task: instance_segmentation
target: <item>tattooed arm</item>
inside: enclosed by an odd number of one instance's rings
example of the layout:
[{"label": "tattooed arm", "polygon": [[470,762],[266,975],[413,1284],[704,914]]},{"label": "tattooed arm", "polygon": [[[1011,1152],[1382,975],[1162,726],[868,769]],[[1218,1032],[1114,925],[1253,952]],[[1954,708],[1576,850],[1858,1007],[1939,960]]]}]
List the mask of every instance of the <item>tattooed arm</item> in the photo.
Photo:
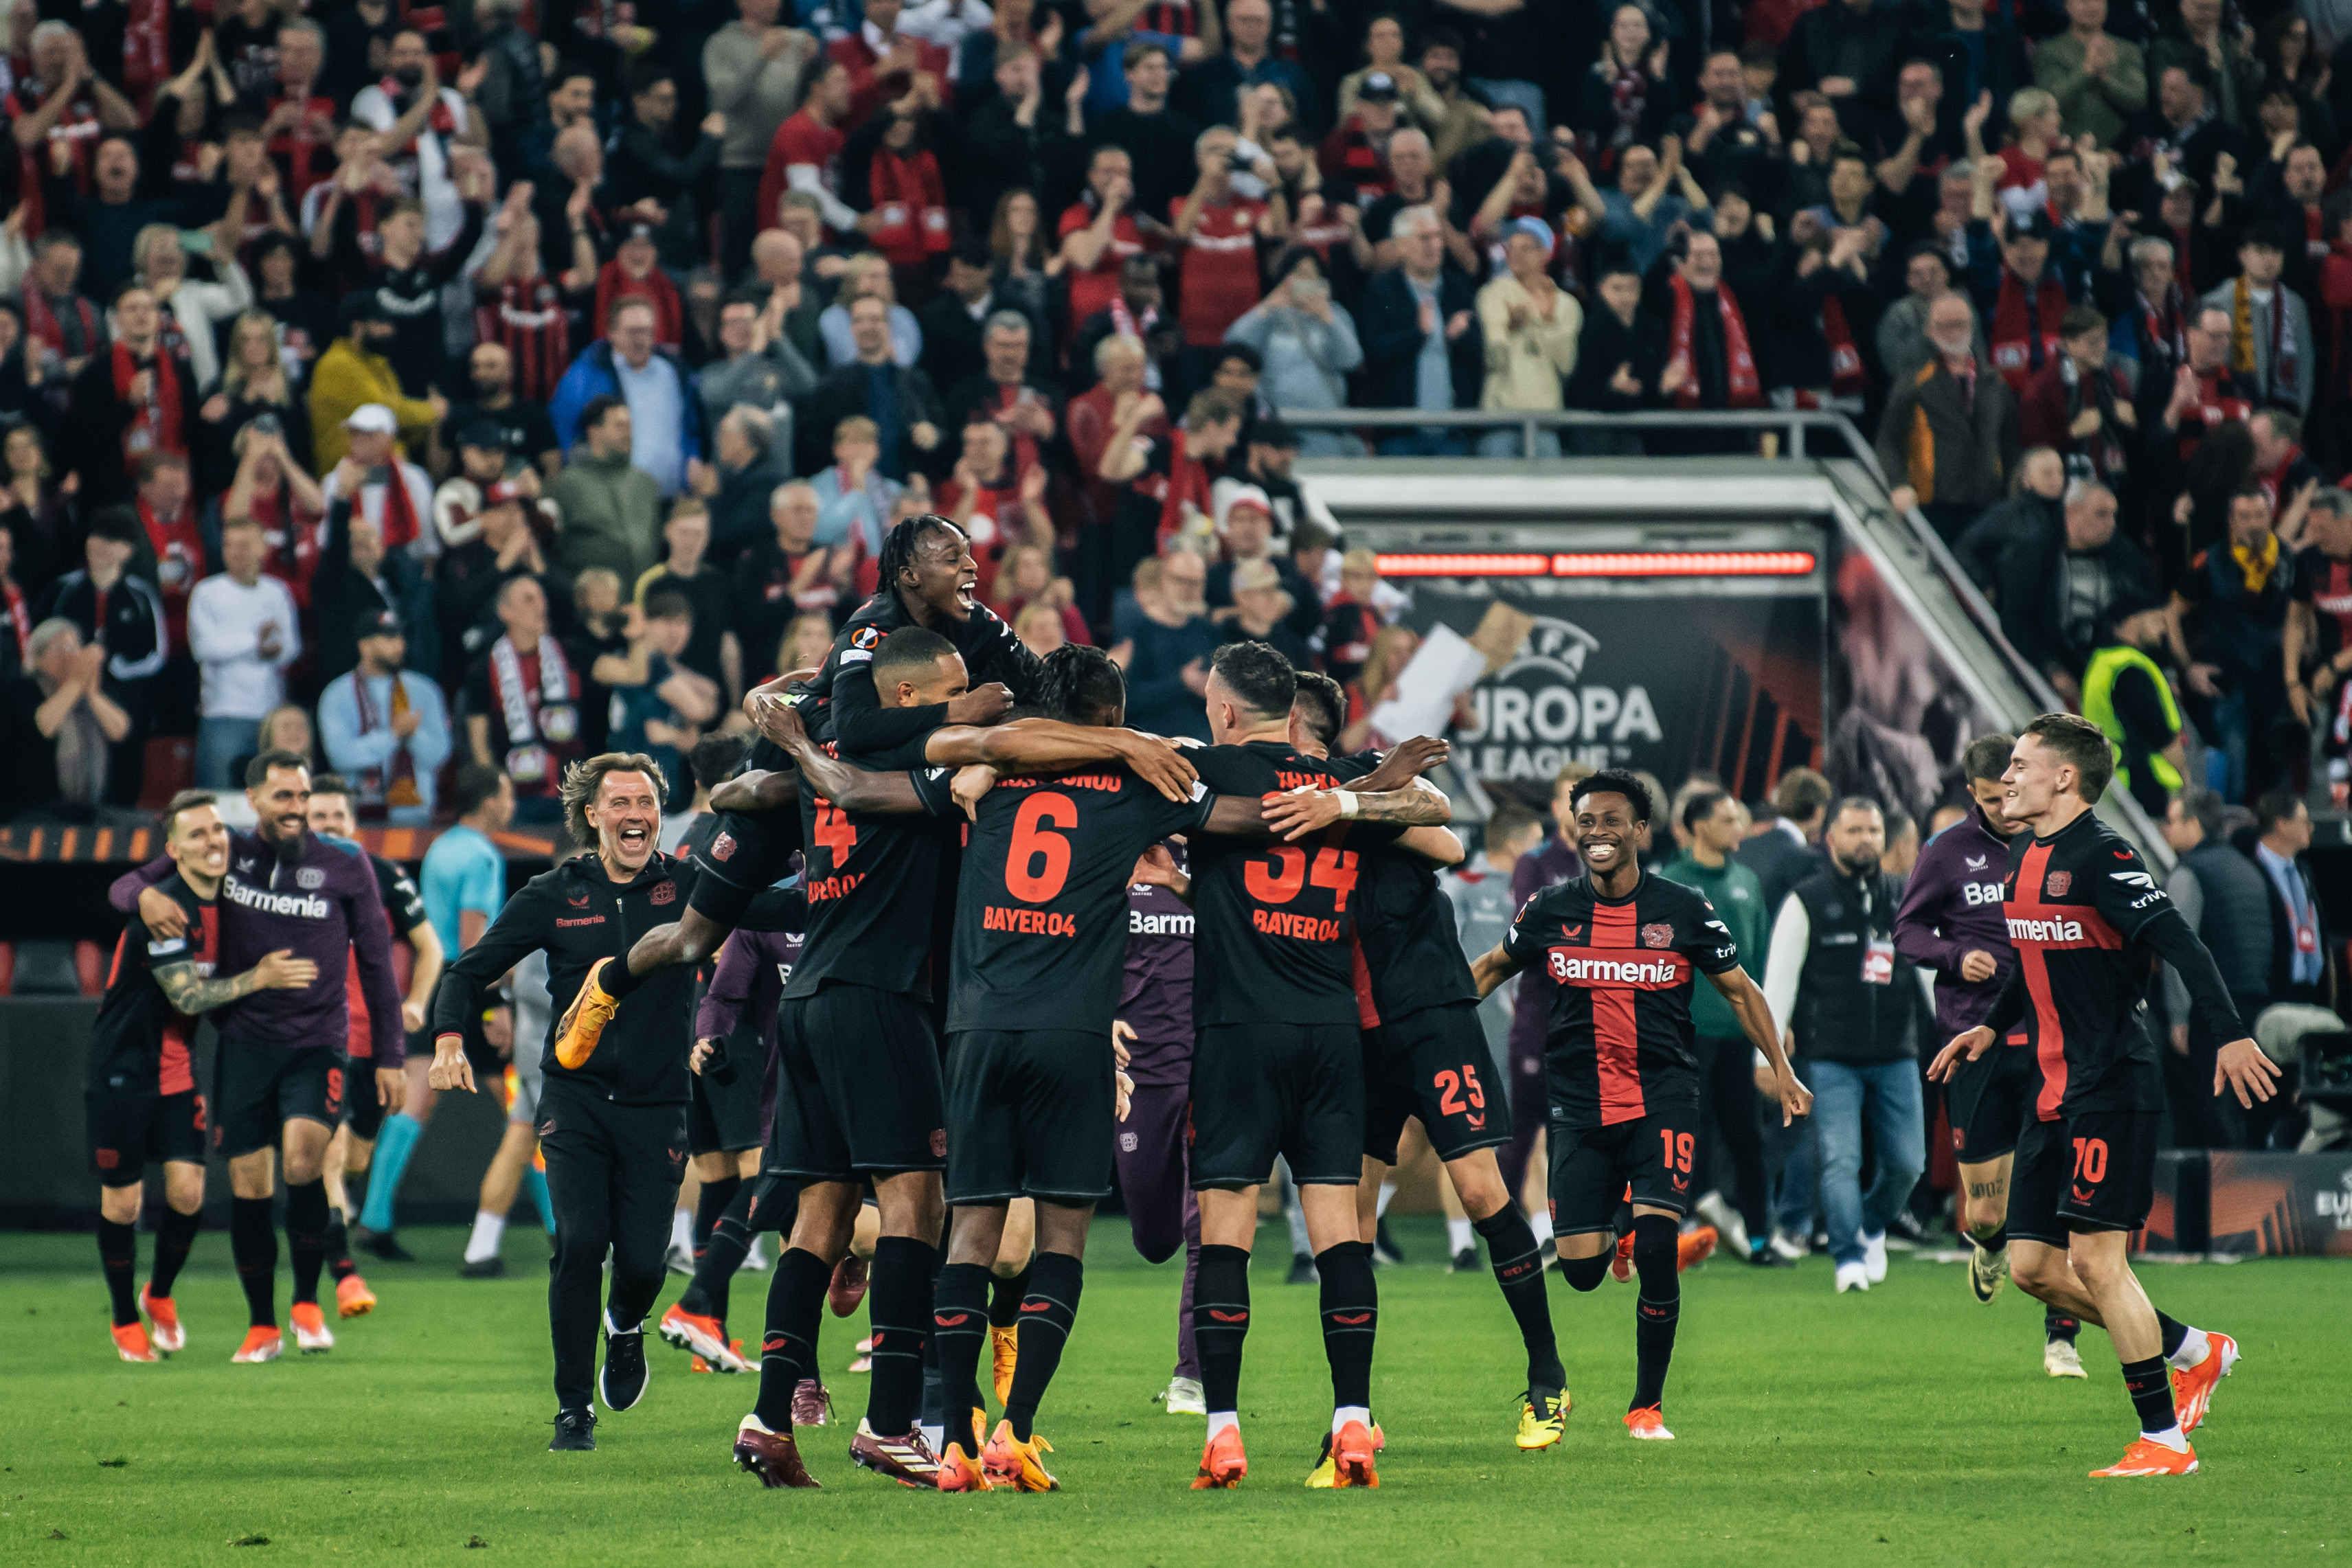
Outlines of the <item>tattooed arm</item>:
[{"label": "tattooed arm", "polygon": [[290,949],[282,949],[268,955],[252,968],[236,977],[210,978],[201,977],[195,961],[184,961],[154,969],[153,977],[173,1007],[184,1015],[193,1017],[263,989],[302,988],[315,981],[318,967],[312,960],[294,957]]}]

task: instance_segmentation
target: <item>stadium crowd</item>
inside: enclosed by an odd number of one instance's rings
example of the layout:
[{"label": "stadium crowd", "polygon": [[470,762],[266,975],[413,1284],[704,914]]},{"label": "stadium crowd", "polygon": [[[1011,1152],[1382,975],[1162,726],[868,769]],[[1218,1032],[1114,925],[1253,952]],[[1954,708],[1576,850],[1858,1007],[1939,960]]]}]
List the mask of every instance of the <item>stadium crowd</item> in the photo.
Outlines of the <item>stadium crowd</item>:
[{"label": "stadium crowd", "polygon": [[[430,821],[448,768],[472,759],[512,775],[523,821],[549,821],[562,765],[622,734],[671,767],[770,670],[802,667],[874,583],[880,538],[896,517],[936,509],[973,537],[986,599],[1037,649],[1087,640],[1118,651],[1143,724],[1197,734],[1207,652],[1245,635],[1339,674],[1366,709],[1411,653],[1399,603],[1291,475],[1297,454],[1520,452],[1518,428],[1347,427],[1344,410],[1842,409],[1871,431],[1898,503],[1918,505],[1991,600],[2019,652],[2119,741],[2131,789],[2155,814],[2191,771],[2233,803],[2308,781],[2315,746],[2341,795],[2352,750],[2352,506],[2336,488],[2352,423],[2351,18],[2323,0],[1757,5],[1096,0],[1080,5],[737,0],[735,13],[644,3],[83,5],[70,15],[19,0],[6,8],[0,245],[0,814],[89,818],[236,779],[239,758],[299,737],[355,779],[365,818]],[[1540,430],[1538,453],[1748,448],[1752,432]]]}]

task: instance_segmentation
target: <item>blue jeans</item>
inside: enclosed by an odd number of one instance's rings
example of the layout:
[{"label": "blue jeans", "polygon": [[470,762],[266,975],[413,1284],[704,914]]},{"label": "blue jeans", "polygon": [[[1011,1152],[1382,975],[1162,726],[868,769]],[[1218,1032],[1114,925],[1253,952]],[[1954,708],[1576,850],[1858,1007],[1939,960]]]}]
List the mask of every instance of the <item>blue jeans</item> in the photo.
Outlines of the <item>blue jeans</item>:
[{"label": "blue jeans", "polygon": [[[1812,1064],[1813,1113],[1821,1156],[1821,1197],[1833,1257],[1841,1264],[1864,1260],[1863,1234],[1882,1235],[1891,1216],[1905,1204],[1925,1166],[1925,1134],[1919,1071],[1916,1060],[1907,1059],[1864,1067],[1816,1059]],[[1859,1191],[1864,1116],[1868,1116],[1877,1172],[1867,1194]]]},{"label": "blue jeans", "polygon": [[243,788],[243,779],[231,776],[232,766],[239,757],[254,755],[257,749],[260,727],[258,719],[206,716],[199,720],[194,765],[194,784],[200,789],[238,790]]},{"label": "blue jeans", "polygon": [[[1476,448],[1478,456],[1493,458],[1519,458],[1526,455],[1523,430],[1517,428],[1489,430],[1479,436]],[[1559,432],[1540,429],[1535,433],[1535,450],[1532,455],[1544,458],[1553,458],[1560,455]]]}]

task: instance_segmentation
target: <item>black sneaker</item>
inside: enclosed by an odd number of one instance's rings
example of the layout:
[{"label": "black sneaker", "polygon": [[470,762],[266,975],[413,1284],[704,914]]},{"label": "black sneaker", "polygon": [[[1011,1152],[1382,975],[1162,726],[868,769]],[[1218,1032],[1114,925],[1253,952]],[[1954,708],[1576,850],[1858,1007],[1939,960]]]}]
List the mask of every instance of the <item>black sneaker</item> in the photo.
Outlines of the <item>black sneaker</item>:
[{"label": "black sneaker", "polygon": [[1319,1277],[1311,1255],[1305,1252],[1295,1253],[1286,1282],[1290,1285],[1315,1284],[1319,1282]]},{"label": "black sneaker", "polygon": [[549,1451],[594,1451],[596,1448],[593,1433],[595,1418],[592,1408],[561,1410],[555,1423],[555,1435],[549,1447]]},{"label": "black sneaker", "polygon": [[404,1263],[416,1261],[415,1256],[403,1246],[392,1231],[376,1232],[362,1229],[353,1234],[357,1247],[381,1260]]},{"label": "black sneaker", "polygon": [[494,1255],[487,1259],[465,1261],[461,1266],[460,1276],[465,1279],[491,1279],[503,1278],[508,1271],[501,1257]]},{"label": "black sneaker", "polygon": [[1386,1265],[1396,1265],[1403,1262],[1403,1255],[1393,1239],[1386,1221],[1385,1216],[1381,1216],[1377,1222],[1374,1247],[1374,1258],[1376,1262]]},{"label": "black sneaker", "polygon": [[1747,1261],[1752,1266],[1762,1268],[1790,1269],[1796,1266],[1793,1260],[1784,1257],[1777,1251],[1768,1243],[1757,1243],[1747,1256]]},{"label": "black sneaker", "polygon": [[628,1410],[642,1399],[650,1375],[644,1350],[642,1325],[625,1331],[613,1331],[607,1319],[605,1360],[600,1376],[600,1389],[607,1409],[616,1412]]},{"label": "black sneaker", "polygon": [[1476,1272],[1480,1270],[1478,1257],[1475,1247],[1465,1247],[1453,1257],[1448,1265],[1448,1271],[1452,1273]]}]

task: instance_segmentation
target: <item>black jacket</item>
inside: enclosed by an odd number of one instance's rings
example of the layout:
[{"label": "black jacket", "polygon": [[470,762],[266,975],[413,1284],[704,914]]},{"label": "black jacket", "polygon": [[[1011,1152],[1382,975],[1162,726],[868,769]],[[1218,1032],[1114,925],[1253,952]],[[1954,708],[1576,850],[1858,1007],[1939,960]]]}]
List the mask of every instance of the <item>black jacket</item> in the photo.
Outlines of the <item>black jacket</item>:
[{"label": "black jacket", "polygon": [[1862,1066],[1895,1061],[1916,1056],[1923,994],[1911,964],[1895,954],[1893,942],[1894,923],[1903,891],[1901,880],[1875,869],[1857,879],[1827,866],[1796,885],[1791,894],[1806,908],[1811,938],[1790,1023],[1803,1056]]},{"label": "black jacket", "polygon": [[[1654,316],[1639,310],[1629,328],[1603,303],[1595,301],[1587,308],[1580,335],[1576,367],[1568,379],[1563,398],[1568,407],[1603,413],[1631,413],[1656,405],[1667,354],[1664,329]],[[1629,395],[1610,385],[1620,365],[1628,366],[1642,390]]]},{"label": "black jacket", "polygon": [[[506,904],[478,943],[450,964],[435,996],[433,1025],[436,1035],[460,1032],[484,989],[529,954],[542,949],[548,954],[549,1025],[541,1068],[548,1081],[574,1082],[620,1104],[681,1104],[688,1099],[688,1062],[696,998],[695,968],[676,965],[647,977],[614,1015],[588,1061],[574,1070],[561,1065],[552,1048],[562,1015],[598,957],[622,958],[647,931],[679,919],[698,873],[688,861],[659,853],[627,884],[612,882],[597,854],[580,854],[533,879]],[[740,925],[745,929],[800,929],[806,917],[805,896],[770,889],[759,894]]]},{"label": "black jacket", "polygon": [[2270,915],[2268,998],[2271,1003],[2292,1002],[2326,1007],[2332,1005],[2334,971],[2326,915],[2306,862],[2299,856],[2293,862],[2294,873],[2312,908],[2317,949],[2322,960],[2321,977],[2315,985],[2298,985],[2292,979],[2294,936],[2293,916],[2269,870],[2250,853],[2263,885]]},{"label": "black jacket", "polygon": [[[1356,313],[1359,338],[1363,352],[1360,404],[1372,407],[1408,408],[1415,406],[1417,361],[1426,337],[1420,328],[1418,302],[1402,267],[1379,273],[1362,293]],[[1476,286],[1449,261],[1442,269],[1438,295],[1438,331],[1459,311],[1471,312],[1470,325],[1447,348],[1455,409],[1477,408],[1485,384],[1485,346],[1475,313]]]},{"label": "black jacket", "polygon": [[[842,418],[868,415],[867,366],[856,362],[833,369],[802,406],[796,404],[794,426],[796,473],[819,473],[831,460],[834,431]],[[908,432],[918,423],[940,423],[940,401],[932,380],[920,370],[898,368],[894,361],[886,371],[895,377],[900,421]],[[925,456],[908,436],[896,451],[884,450],[877,465],[886,476],[903,482],[910,469],[921,466]]]}]

